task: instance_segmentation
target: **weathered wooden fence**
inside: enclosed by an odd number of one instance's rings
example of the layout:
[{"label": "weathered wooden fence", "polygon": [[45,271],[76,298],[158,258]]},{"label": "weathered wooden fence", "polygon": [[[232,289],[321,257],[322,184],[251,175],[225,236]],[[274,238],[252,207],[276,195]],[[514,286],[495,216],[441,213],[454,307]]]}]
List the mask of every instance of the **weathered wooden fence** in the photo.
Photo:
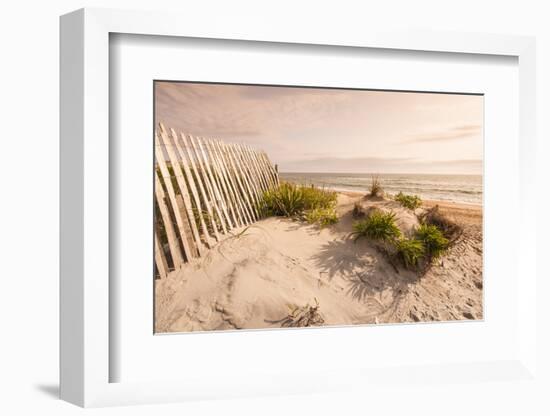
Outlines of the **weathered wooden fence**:
[{"label": "weathered wooden fence", "polygon": [[181,264],[202,256],[228,233],[257,221],[262,217],[262,196],[265,191],[277,186],[279,182],[277,170],[272,164],[265,152],[256,150],[245,144],[236,144],[178,133],[159,124],[155,136],[155,254],[156,276],[164,277],[172,270],[179,268]]}]

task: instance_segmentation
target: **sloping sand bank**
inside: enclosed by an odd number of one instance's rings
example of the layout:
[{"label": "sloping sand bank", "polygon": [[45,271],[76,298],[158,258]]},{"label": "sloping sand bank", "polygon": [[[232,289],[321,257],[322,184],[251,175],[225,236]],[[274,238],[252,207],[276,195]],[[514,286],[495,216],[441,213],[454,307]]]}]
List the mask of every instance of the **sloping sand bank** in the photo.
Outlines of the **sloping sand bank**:
[{"label": "sloping sand bank", "polygon": [[155,318],[157,332],[176,332],[254,328],[266,328],[287,326],[297,308],[314,307],[324,325],[339,325],[475,319],[482,319],[482,259],[481,208],[476,206],[460,206],[450,203],[440,204],[446,215],[454,215],[455,220],[464,226],[464,233],[448,252],[420,278],[416,273],[399,269],[398,273],[371,243],[363,239],[356,242],[350,236],[353,221],[352,214],[353,204],[362,196],[340,193],[338,201],[339,223],[324,229],[283,218],[267,218],[221,242],[205,257],[170,274],[167,278],[156,281]]}]

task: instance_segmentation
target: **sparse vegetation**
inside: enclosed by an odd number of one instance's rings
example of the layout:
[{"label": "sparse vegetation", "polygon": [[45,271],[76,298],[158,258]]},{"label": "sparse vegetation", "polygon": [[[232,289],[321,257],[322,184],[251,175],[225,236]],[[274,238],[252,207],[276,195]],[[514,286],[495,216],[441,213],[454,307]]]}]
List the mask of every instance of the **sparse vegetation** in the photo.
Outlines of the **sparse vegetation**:
[{"label": "sparse vegetation", "polygon": [[418,267],[419,263],[424,258],[426,253],[425,248],[421,240],[413,239],[403,238],[394,241],[394,247],[396,251],[396,255],[406,268],[414,268]]},{"label": "sparse vegetation", "polygon": [[422,224],[416,232],[416,239],[422,242],[425,248],[426,254],[432,258],[437,258],[448,248],[449,244],[449,240],[444,236],[442,232],[437,226],[433,225],[426,224]]},{"label": "sparse vegetation", "polygon": [[371,197],[381,197],[385,194],[384,193],[379,177],[379,175],[372,175],[371,178],[371,184],[370,184],[368,196]]},{"label": "sparse vegetation", "polygon": [[422,205],[422,201],[421,198],[416,195],[407,195],[400,192],[393,198],[403,206],[411,210],[414,210]]},{"label": "sparse vegetation", "polygon": [[[429,265],[432,260],[441,256],[460,232],[460,227],[440,213],[437,206],[418,216],[421,224],[410,238],[403,236],[396,223],[396,212],[385,212],[377,208],[364,209],[358,201],[354,206],[352,214],[354,218],[358,219],[353,225],[352,236],[356,239],[365,238],[382,243],[381,249],[390,257],[407,269],[417,269],[423,264]],[[262,204],[265,215],[272,215],[296,218],[324,227],[334,224],[339,220],[335,209],[337,197],[336,192],[312,186],[302,186],[284,182],[276,189],[266,192],[263,197]],[[400,192],[393,198],[408,209],[413,210],[421,206],[422,202],[417,195],[408,195]],[[383,196],[383,191],[378,176],[373,175],[368,196]],[[292,322],[289,315],[288,325]],[[315,307],[307,307],[314,311]]]},{"label": "sparse vegetation", "polygon": [[339,221],[335,209],[337,198],[337,193],[333,191],[311,186],[310,187],[297,185],[288,182],[284,182],[276,189],[265,192],[263,196],[263,205],[265,215],[270,215],[300,218],[304,219],[310,223],[316,223],[323,227]]},{"label": "sparse vegetation", "polygon": [[305,212],[304,217],[307,222],[311,224],[318,224],[322,228],[334,224],[338,222],[338,217],[335,208],[316,208]]},{"label": "sparse vegetation", "polygon": [[290,312],[281,322],[281,327],[306,327],[322,325],[325,322],[319,311],[319,303],[317,299],[318,298],[314,298],[314,305],[307,304],[301,307],[295,306],[289,306]]},{"label": "sparse vegetation", "polygon": [[356,213],[361,213],[366,217],[354,223],[352,235],[356,240],[363,237],[376,241],[384,243],[380,249],[388,255],[390,259],[395,259],[401,263],[406,269],[416,269],[422,264],[429,264],[431,260],[441,256],[450,244],[444,233],[437,225],[433,224],[422,223],[410,239],[403,235],[395,223],[396,213],[392,212],[385,212],[378,209],[373,209],[366,213],[358,208]]},{"label": "sparse vegetation", "polygon": [[445,237],[443,233],[436,225],[430,224],[421,224],[419,228],[417,229],[413,238],[401,238],[393,240],[392,244],[395,251],[394,255],[398,258],[405,268],[412,269],[417,269],[419,265],[423,262],[427,265],[434,259],[442,255],[449,246],[449,240]]},{"label": "sparse vegetation", "polygon": [[356,219],[365,217],[365,213],[362,208],[360,202],[355,202],[352,213],[353,218],[357,218]]},{"label": "sparse vegetation", "polygon": [[424,224],[433,225],[437,227],[443,234],[445,238],[449,241],[449,244],[456,240],[462,233],[462,228],[456,223],[441,213],[440,209],[438,204],[430,209],[420,216],[419,215],[419,220]]},{"label": "sparse vegetation", "polygon": [[305,203],[304,210],[310,210],[320,208],[335,208],[337,201],[337,193],[331,190],[317,187],[313,186],[303,186],[295,185],[300,188],[304,196]]},{"label": "sparse vegetation", "polygon": [[264,192],[263,201],[266,208],[266,214],[270,215],[291,217],[301,213],[305,208],[305,199],[302,189],[290,183],[282,183],[278,188]]},{"label": "sparse vegetation", "polygon": [[352,226],[354,230],[352,234],[356,240],[362,237],[365,237],[374,240],[378,240],[386,242],[390,242],[400,237],[401,233],[395,222],[395,213],[392,212],[386,213],[378,211],[373,211],[366,219],[358,221]]}]

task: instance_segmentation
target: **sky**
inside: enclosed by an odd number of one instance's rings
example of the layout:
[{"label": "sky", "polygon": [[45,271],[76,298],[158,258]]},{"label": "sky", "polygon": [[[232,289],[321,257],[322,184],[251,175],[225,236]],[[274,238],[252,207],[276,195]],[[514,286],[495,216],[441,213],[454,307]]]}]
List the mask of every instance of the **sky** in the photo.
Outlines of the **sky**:
[{"label": "sky", "polygon": [[482,174],[483,142],[483,97],[474,95],[284,87],[166,82],[155,82],[155,121],[175,130],[198,136],[221,139],[228,142],[247,143],[253,147],[266,151],[273,164],[277,164],[280,172],[404,173],[453,174]]}]

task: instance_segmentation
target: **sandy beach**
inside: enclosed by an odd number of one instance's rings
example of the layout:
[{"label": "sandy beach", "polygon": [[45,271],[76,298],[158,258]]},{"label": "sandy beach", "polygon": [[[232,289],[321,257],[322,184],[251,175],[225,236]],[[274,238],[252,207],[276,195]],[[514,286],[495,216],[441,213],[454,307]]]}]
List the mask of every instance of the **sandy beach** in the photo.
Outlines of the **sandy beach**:
[{"label": "sandy beach", "polygon": [[[482,211],[480,206],[437,201],[424,201],[425,208],[438,204],[442,212],[463,227],[463,232],[450,249],[423,274],[403,269],[396,270],[370,241],[363,239],[356,241],[350,236],[354,219],[352,215],[354,204],[362,198],[361,194],[339,191],[337,208],[339,223],[324,228],[281,217],[270,217],[238,231],[217,244],[205,257],[184,266],[164,279],[155,281],[155,312],[156,332],[176,332],[287,327],[289,313],[300,308],[314,308],[324,325],[341,325],[482,319]],[[392,210],[405,209],[395,205],[395,201],[382,201],[377,204],[389,204]]]}]

